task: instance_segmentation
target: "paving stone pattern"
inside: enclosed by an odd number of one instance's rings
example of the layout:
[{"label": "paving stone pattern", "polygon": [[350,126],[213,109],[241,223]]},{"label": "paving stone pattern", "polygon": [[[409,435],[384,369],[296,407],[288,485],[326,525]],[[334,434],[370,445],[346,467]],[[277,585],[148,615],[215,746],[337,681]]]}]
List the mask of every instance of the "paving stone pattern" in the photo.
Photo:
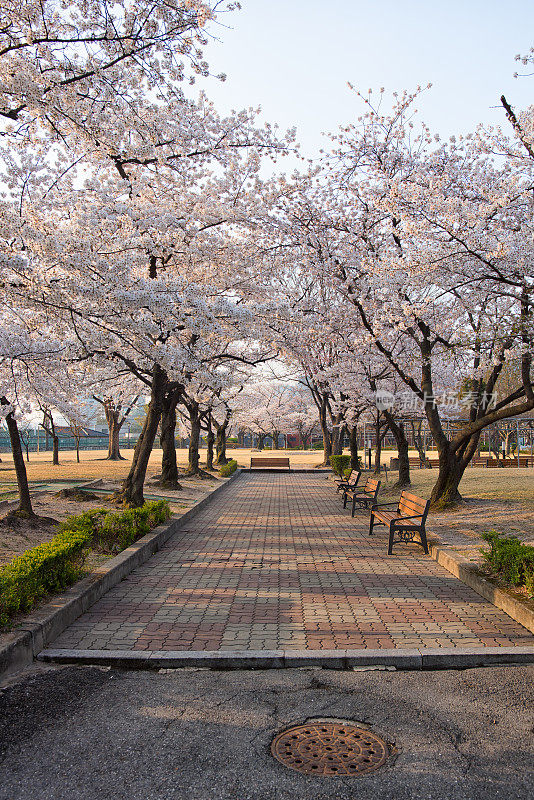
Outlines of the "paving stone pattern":
[{"label": "paving stone pattern", "polygon": [[361,512],[353,519],[325,475],[265,473],[246,473],[180,530],[159,552],[110,591],[52,644],[58,648],[110,650],[232,650],[402,648],[533,646],[534,636],[455,578],[413,544],[396,545],[392,556],[387,556],[387,532],[381,527],[373,537],[367,536],[369,512]]}]

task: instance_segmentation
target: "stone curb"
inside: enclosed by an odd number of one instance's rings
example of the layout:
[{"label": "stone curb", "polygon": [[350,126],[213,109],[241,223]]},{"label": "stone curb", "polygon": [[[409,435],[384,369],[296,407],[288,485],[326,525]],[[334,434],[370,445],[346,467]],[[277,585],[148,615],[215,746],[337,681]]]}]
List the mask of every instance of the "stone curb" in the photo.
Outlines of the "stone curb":
[{"label": "stone curb", "polygon": [[233,475],[181,515],[172,515],[170,522],[158,527],[61,594],[56,596],[48,603],[25,618],[13,633],[10,641],[0,648],[0,678],[25,667],[41,652],[46,645],[58,636],[84,612],[134,569],[144,563],[165,544],[168,539],[201,510],[220,492],[240,476],[242,470],[237,470]]},{"label": "stone curb", "polygon": [[534,634],[534,611],[494,585],[489,581],[477,574],[471,562],[451,551],[437,546],[430,546],[430,556],[461,581],[499,609],[503,610],[509,616],[528,630]]},{"label": "stone curb", "polygon": [[356,667],[393,667],[398,670],[428,670],[459,669],[506,664],[534,663],[534,647],[520,647],[512,648],[497,647],[493,648],[420,649],[346,650],[311,650],[305,651],[289,650],[267,651],[150,651],[47,649],[38,654],[38,660],[50,663],[97,665],[135,669],[176,669],[189,667],[219,670],[248,669],[277,669],[311,667],[341,670],[349,670]]}]

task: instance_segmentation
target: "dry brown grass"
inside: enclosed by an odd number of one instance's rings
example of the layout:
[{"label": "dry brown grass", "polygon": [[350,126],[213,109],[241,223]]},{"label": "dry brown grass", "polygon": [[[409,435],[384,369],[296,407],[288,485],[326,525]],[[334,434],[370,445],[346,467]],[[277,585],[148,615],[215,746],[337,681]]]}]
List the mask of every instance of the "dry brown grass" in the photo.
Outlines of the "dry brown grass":
[{"label": "dry brown grass", "polygon": [[[52,466],[50,453],[32,453],[27,468],[29,481],[72,480],[92,480],[100,478],[107,480],[119,480],[127,475],[134,449],[121,451],[126,461],[112,462],[104,459],[105,451],[81,451],[81,463],[77,464],[75,451],[60,451],[60,466]],[[475,499],[518,501],[534,507],[534,469],[499,469],[467,468],[460,488],[463,496]],[[290,456],[292,466],[312,468],[322,462],[322,451],[282,451],[264,451],[270,455]],[[411,475],[413,492],[428,497],[437,476],[437,469],[412,469]],[[0,485],[11,484],[16,481],[12,460],[9,454],[3,454],[0,466]],[[236,459],[241,467],[249,467],[251,454],[258,455],[249,449],[228,449],[228,456]],[[155,449],[151,455],[148,472],[149,477],[160,472],[161,459],[161,449]],[[180,466],[185,467],[187,460],[187,450],[180,448],[177,452]],[[387,464],[392,454],[386,451],[383,461]],[[389,476],[389,487],[395,481],[395,472]],[[384,490],[388,492],[388,483],[384,483]],[[200,454],[205,458],[205,450]]]}]

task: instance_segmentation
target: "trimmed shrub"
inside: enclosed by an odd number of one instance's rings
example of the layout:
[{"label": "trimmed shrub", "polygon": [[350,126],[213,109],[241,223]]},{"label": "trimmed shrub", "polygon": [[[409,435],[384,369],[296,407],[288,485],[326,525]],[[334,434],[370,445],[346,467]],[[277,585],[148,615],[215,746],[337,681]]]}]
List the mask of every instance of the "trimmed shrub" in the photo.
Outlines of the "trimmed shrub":
[{"label": "trimmed shrub", "polygon": [[482,538],[490,544],[490,550],[481,549],[481,552],[488,566],[506,583],[516,586],[525,586],[530,593],[534,593],[534,547],[522,543],[516,536],[505,536],[495,531],[491,531],[483,534]]},{"label": "trimmed shrub", "polygon": [[91,548],[115,555],[170,517],[170,509],[168,503],[162,500],[147,502],[143,507],[115,513],[104,510],[97,510],[70,517],[58,526],[58,533],[51,541],[30,549],[0,569],[0,625],[5,625],[16,612],[29,610],[41,599],[48,594],[61,591],[74,583],[81,577],[86,556]]},{"label": "trimmed shrub", "polygon": [[235,459],[231,459],[227,464],[221,466],[219,470],[219,474],[223,477],[228,477],[236,471],[237,467],[237,462]]},{"label": "trimmed shrub", "polygon": [[61,591],[76,581],[82,574],[85,557],[89,549],[91,535],[87,530],[63,530],[50,541],[28,550],[0,569],[0,624],[5,625],[11,616],[20,611],[28,611],[43,597],[50,593]]},{"label": "trimmed shrub", "polygon": [[331,465],[333,470],[337,475],[341,477],[344,473],[345,469],[350,468],[350,464],[351,458],[347,455],[332,455],[330,458]]}]

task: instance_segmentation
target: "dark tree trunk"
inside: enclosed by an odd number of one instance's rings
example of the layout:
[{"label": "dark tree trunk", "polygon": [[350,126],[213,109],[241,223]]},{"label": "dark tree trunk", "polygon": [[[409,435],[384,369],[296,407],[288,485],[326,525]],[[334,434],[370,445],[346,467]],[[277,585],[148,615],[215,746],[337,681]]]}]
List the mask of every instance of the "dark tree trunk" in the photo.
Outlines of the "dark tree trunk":
[{"label": "dark tree trunk", "polygon": [[[9,434],[19,494],[19,507],[17,513],[23,516],[35,516],[32,506],[22,448],[20,436],[16,420],[13,411],[6,416],[6,422]],[[0,404],[5,406],[10,404],[6,397],[0,397]]]},{"label": "dark tree trunk", "polygon": [[275,450],[279,450],[279,441],[278,443],[279,432],[277,431],[272,432],[273,448]]},{"label": "dark tree trunk", "polygon": [[216,441],[215,445],[216,451],[216,456],[215,463],[220,466],[227,464],[229,460],[226,454],[226,434],[229,422],[229,417],[226,417],[223,423],[219,425],[214,419],[214,423],[216,428]]},{"label": "dark tree trunk", "polygon": [[107,460],[124,460],[120,453],[119,440],[120,432],[122,425],[120,421],[120,410],[108,410],[106,407],[106,417],[109,433],[108,453]]},{"label": "dark tree trunk", "polygon": [[332,436],[332,455],[342,455],[344,432],[345,426],[339,423],[333,427]]},{"label": "dark tree trunk", "polygon": [[199,405],[195,402],[190,402],[187,406],[189,414],[191,429],[188,457],[188,473],[192,475],[196,475],[200,473],[199,462],[200,464],[200,455],[199,451],[201,431]]},{"label": "dark tree trunk", "polygon": [[432,506],[439,508],[449,507],[456,504],[462,500],[459,490],[460,483],[467,465],[463,466],[451,451],[449,447],[441,449],[439,456],[439,471],[438,478],[432,490],[430,500]]},{"label": "dark tree trunk", "polygon": [[144,504],[143,489],[149,461],[161,417],[167,382],[167,376],[160,366],[156,364],[153,369],[151,396],[144,425],[135,447],[131,469],[120,491],[116,496],[116,500],[132,507],[138,507]]},{"label": "dark tree trunk", "polygon": [[384,413],[388,421],[389,427],[395,438],[398,452],[399,470],[398,481],[394,484],[394,488],[404,488],[411,485],[409,461],[409,447],[403,422],[397,423],[389,411],[385,411]]},{"label": "dark tree trunk", "polygon": [[76,449],[77,463],[80,463],[80,440],[78,437],[76,440]]},{"label": "dark tree trunk", "polygon": [[162,470],[159,485],[165,488],[179,490],[182,488],[178,480],[179,475],[177,461],[175,436],[176,426],[176,407],[180,397],[180,392],[175,391],[167,393],[163,403],[161,421],[161,430],[160,441],[162,449]]},{"label": "dark tree trunk", "polygon": [[350,449],[351,461],[350,465],[352,469],[358,469],[360,466],[360,461],[358,449],[358,432],[356,424],[355,426],[349,428],[349,441]]},{"label": "dark tree trunk", "polygon": [[206,438],[207,446],[206,469],[209,470],[213,470],[214,466],[214,448],[215,436],[210,420],[208,423]]},{"label": "dark tree trunk", "polygon": [[59,438],[56,434],[53,437],[53,465],[59,465]]},{"label": "dark tree trunk", "polygon": [[264,445],[266,436],[267,435],[262,433],[257,435],[257,449],[262,450],[264,449]]}]

